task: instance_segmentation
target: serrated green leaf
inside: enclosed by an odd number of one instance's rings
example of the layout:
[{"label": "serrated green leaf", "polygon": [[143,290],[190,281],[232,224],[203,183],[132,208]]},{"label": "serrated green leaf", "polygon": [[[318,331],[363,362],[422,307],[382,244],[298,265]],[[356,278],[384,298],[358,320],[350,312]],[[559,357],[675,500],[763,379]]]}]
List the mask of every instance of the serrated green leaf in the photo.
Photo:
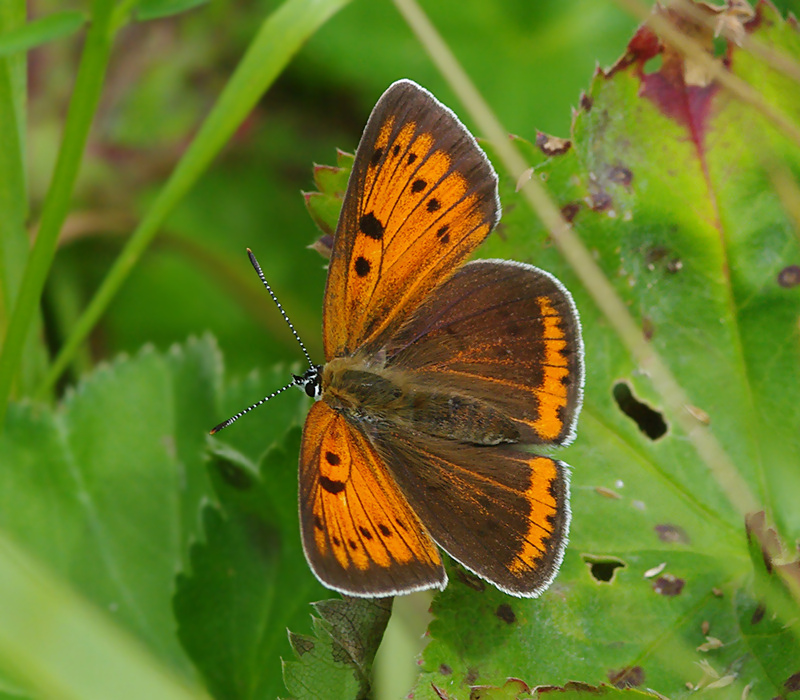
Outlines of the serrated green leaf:
[{"label": "serrated green leaf", "polygon": [[392,598],[364,599],[347,597],[343,600],[331,599],[313,605],[320,617],[313,620],[314,637],[292,634],[290,638],[297,660],[284,662],[284,679],[288,690],[296,700],[341,700],[365,698],[369,696],[371,668],[374,657],[391,613]]},{"label": "serrated green leaf", "polygon": [[349,169],[336,166],[316,165],[313,170],[314,181],[320,192],[342,198],[347,185],[349,174]]},{"label": "serrated green leaf", "polygon": [[73,34],[86,23],[87,17],[85,13],[78,11],[62,11],[31,21],[19,28],[0,35],[0,57],[6,56],[16,53],[28,51],[36,47]]},{"label": "serrated green leaf", "polygon": [[[560,700],[578,700],[601,697],[634,700],[638,698],[656,698],[656,695],[628,688],[618,688],[606,685],[596,686],[575,682],[570,682],[561,687],[549,686],[537,689],[540,697],[553,694]],[[470,700],[526,700],[537,696],[526,684],[518,679],[510,679],[501,686],[476,686],[471,689]],[[440,687],[435,690],[441,693],[439,697],[447,697]]]},{"label": "serrated green leaf", "polygon": [[[297,511],[297,464],[300,437],[298,408],[308,405],[301,391],[284,394],[258,409],[241,424],[235,424],[216,436],[209,466],[220,505],[203,509],[204,540],[191,548],[191,573],[180,576],[174,604],[181,641],[216,698],[235,699],[276,697],[282,690],[280,658],[291,653],[286,637],[286,627],[308,626],[308,603],[325,595],[325,590],[308,569],[300,541]],[[284,381],[289,374],[279,367],[260,380],[254,376],[242,385],[233,386],[225,403],[242,406],[243,394],[255,393],[248,401],[274,389],[273,380]]]},{"label": "serrated green leaf", "polygon": [[135,12],[136,19],[140,21],[146,21],[163,18],[182,13],[200,6],[206,4],[209,0],[139,0]]},{"label": "serrated green leaf", "polygon": [[0,440],[0,523],[3,529],[141,641],[164,662],[190,678],[194,674],[176,638],[170,603],[176,571],[183,567],[190,540],[197,538],[199,504],[211,495],[210,484],[201,465],[208,422],[212,411],[218,353],[212,341],[205,339],[174,348],[165,355],[148,348],[132,359],[122,358],[83,380],[56,413],[43,406],[14,405]]},{"label": "serrated green leaf", "polygon": [[[433,606],[436,616],[415,697],[435,697],[431,683],[453,698],[469,697],[469,685],[499,685],[510,675],[533,685],[579,679],[594,685],[623,677],[676,699],[698,688],[738,698],[748,685],[759,698],[782,694],[797,652],[797,627],[789,616],[768,608],[786,628],[782,635],[756,645],[741,628],[741,601],[753,601],[753,577],[743,519],[726,497],[727,486],[703,463],[670,414],[666,414],[645,369],[636,365],[516,191],[518,183],[501,176],[502,224],[479,254],[532,263],[556,274],[574,294],[582,318],[587,364],[586,396],[575,445],[557,454],[573,466],[571,539],[562,569],[552,588],[538,600],[514,600],[458,570]],[[789,502],[800,490],[800,432],[796,405],[800,390],[797,321],[800,316],[800,288],[787,271],[800,261],[800,240],[771,183],[777,168],[800,176],[800,150],[752,109],[714,88],[669,86],[669,72],[642,70],[647,58],[632,52],[610,72],[598,72],[575,118],[571,148],[561,156],[527,145],[533,176],[541,178],[639,323],[643,332],[689,396],[698,431],[712,431],[785,540],[794,543],[800,534],[800,511]],[[732,71],[758,87],[767,100],[800,123],[800,90],[732,44],[729,48]],[[799,33],[762,2],[754,37],[800,57]],[[647,420],[620,405],[626,392],[630,404],[649,407],[651,418],[662,419],[667,431],[656,439],[645,434]],[[687,104],[695,110],[687,123],[680,114]]]}]

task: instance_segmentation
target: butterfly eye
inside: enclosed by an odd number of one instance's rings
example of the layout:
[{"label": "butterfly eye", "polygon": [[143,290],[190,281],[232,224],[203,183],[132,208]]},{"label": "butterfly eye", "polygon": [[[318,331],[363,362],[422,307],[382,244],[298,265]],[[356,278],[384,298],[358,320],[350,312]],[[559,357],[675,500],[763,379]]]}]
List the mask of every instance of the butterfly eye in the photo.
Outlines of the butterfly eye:
[{"label": "butterfly eye", "polygon": [[305,392],[310,397],[319,400],[322,394],[321,381],[321,366],[317,365],[309,368],[302,376],[292,374],[293,384]]}]

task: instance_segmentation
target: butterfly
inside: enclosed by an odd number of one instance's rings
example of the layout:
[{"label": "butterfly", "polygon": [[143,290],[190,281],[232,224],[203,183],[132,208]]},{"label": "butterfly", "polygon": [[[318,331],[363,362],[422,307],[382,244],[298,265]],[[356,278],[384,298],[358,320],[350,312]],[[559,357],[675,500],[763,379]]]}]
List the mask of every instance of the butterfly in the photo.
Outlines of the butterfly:
[{"label": "butterfly", "polygon": [[[514,596],[537,596],[550,585],[561,563],[570,525],[568,466],[532,449],[568,444],[573,438],[582,400],[584,371],[580,321],[570,293],[554,276],[530,265],[506,260],[466,260],[496,226],[501,216],[497,175],[483,151],[456,115],[417,83],[402,79],[389,87],[374,107],[357,150],[333,241],[323,307],[324,366],[309,361],[310,370],[267,398],[295,385],[315,399],[304,424],[299,461],[299,507],[302,542],[310,569],[325,586],[351,596],[378,597],[447,586],[447,577],[440,549],[475,574]],[[267,399],[263,399],[211,431],[216,432]],[[277,302],[251,252],[252,263]]]}]

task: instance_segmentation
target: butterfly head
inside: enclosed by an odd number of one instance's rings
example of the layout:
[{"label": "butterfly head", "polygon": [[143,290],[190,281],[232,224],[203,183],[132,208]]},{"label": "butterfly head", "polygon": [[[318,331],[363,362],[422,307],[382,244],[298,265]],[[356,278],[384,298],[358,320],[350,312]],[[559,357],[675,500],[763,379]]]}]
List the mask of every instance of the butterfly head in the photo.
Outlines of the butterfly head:
[{"label": "butterfly head", "polygon": [[302,375],[292,375],[293,379],[293,385],[299,388],[303,391],[310,397],[319,400],[322,394],[321,379],[322,381],[322,365],[313,365]]}]

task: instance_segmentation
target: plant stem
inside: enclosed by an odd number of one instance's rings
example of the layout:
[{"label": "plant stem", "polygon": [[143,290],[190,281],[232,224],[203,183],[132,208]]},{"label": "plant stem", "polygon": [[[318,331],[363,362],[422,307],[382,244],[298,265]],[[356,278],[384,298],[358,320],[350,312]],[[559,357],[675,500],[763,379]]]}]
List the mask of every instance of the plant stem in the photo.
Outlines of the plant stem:
[{"label": "plant stem", "polygon": [[0,355],[0,430],[4,424],[12,383],[18,369],[26,336],[35,318],[48,272],[54,257],[60,230],[68,210],[75,182],[104,80],[113,37],[110,27],[114,0],[94,0],[92,7],[92,20],[88,32],[67,116],[61,145],[51,184],[45,200],[38,234],[26,266],[19,292],[11,317],[5,342]]}]

